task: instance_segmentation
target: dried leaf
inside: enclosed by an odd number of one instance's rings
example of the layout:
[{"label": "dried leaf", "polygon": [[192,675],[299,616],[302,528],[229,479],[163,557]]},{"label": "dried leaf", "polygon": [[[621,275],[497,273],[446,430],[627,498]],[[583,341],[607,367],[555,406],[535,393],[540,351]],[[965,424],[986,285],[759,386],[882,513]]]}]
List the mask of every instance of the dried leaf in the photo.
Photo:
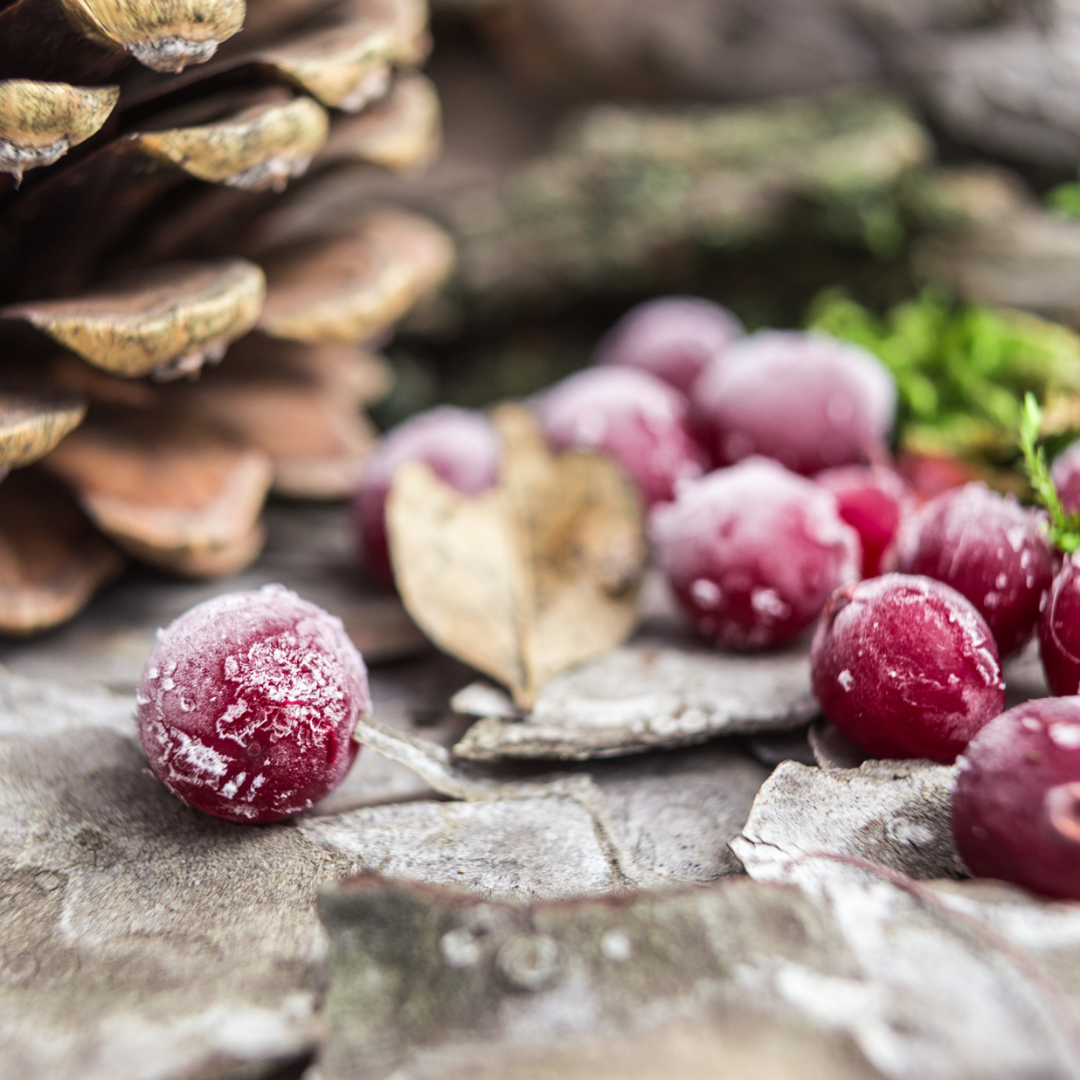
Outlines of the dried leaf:
[{"label": "dried leaf", "polygon": [[116,43],[127,51],[146,67],[158,72],[178,72],[189,64],[204,63],[214,55],[219,44],[238,32],[244,26],[245,0],[84,0],[61,0],[64,6],[92,37]]},{"label": "dried leaf", "polygon": [[439,152],[441,137],[441,109],[434,85],[422,75],[412,74],[398,78],[387,96],[355,117],[339,119],[333,125],[328,142],[317,158],[320,165],[350,161],[367,161],[401,172],[409,172],[427,165]]},{"label": "dried leaf", "polygon": [[49,396],[39,393],[0,391],[0,471],[24,466],[48,454],[64,437],[81,423],[86,412],[86,403],[82,398],[69,393],[62,393]]},{"label": "dried leaf", "polygon": [[24,171],[54,163],[72,147],[84,141],[101,128],[111,113],[119,97],[119,87],[88,88],[71,86],[64,83],[10,79],[0,81],[0,172],[9,172],[19,181]]},{"label": "dried leaf", "polygon": [[181,263],[155,268],[128,282],[77,299],[43,301],[0,308],[0,318],[24,320],[96,366],[115,374],[133,378],[153,373],[160,377],[171,377],[197,370],[206,359],[220,359],[228,343],[253,328],[265,294],[265,280],[259,267],[238,259],[215,263]]},{"label": "dried leaf", "polygon": [[779,765],[758,793],[742,835],[731,844],[750,876],[769,882],[783,876],[783,867],[802,857],[823,852],[866,859],[918,879],[964,876],[951,833],[951,798],[957,768],[920,761],[871,761],[856,769],[824,770],[788,761]]},{"label": "dried leaf", "polygon": [[217,570],[232,572],[256,557],[261,535],[253,530],[271,481],[271,463],[262,453],[241,444],[211,428],[185,424],[161,412],[102,411],[60,445],[45,461],[43,466],[70,486],[94,523],[130,554],[165,568],[204,576]]},{"label": "dried leaf", "polygon": [[804,649],[754,656],[725,654],[699,640],[649,634],[553,678],[538,690],[532,709],[522,717],[507,698],[502,704],[473,686],[455,696],[452,705],[457,711],[482,717],[453,749],[456,757],[478,761],[523,758],[587,759],[702,742],[716,736],[791,729],[807,722],[819,712],[810,684],[809,657]]},{"label": "dried leaf", "polygon": [[98,534],[65,491],[46,476],[20,472],[0,485],[0,634],[27,635],[62,624],[81,610],[100,586],[120,572],[124,561],[114,547]]},{"label": "dried leaf", "polygon": [[197,179],[249,190],[282,190],[289,179],[302,175],[326,141],[329,130],[329,119],[325,111],[309,97],[297,97],[289,101],[256,105],[216,123],[131,134],[129,140],[148,155],[173,164]]},{"label": "dried leaf", "polygon": [[550,454],[529,411],[506,405],[494,414],[503,444],[502,476],[498,487],[474,497],[464,497],[438,479],[425,464],[412,463],[397,470],[387,505],[387,529],[396,579],[403,601],[417,623],[439,647],[490,675],[509,688],[519,706],[531,706],[541,685],[564,669],[614,647],[628,635],[635,622],[635,604],[648,556],[636,492],[610,459],[582,453]]},{"label": "dried leaf", "polygon": [[435,289],[449,273],[453,259],[452,241],[442,229],[427,220],[401,212],[385,210],[371,215],[345,235],[300,245],[265,259],[269,290],[258,326],[271,336],[312,343],[357,342],[368,340],[401,318],[421,296]]}]

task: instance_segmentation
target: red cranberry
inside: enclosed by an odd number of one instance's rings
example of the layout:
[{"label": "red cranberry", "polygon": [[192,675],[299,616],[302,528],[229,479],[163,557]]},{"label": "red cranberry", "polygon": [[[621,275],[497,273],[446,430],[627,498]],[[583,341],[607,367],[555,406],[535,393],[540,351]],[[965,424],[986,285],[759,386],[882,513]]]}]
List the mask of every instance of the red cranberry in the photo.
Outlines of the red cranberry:
[{"label": "red cranberry", "polygon": [[147,662],[137,696],[137,719],[141,740],[155,774],[177,796],[192,807],[236,822],[264,822],[289,817],[313,805],[342,781],[358,753],[358,744],[351,738],[358,719],[372,710],[365,666],[339,620],[281,586],[267,585],[258,591],[223,595],[197,605],[161,631]]},{"label": "red cranberry", "polygon": [[854,528],[859,535],[863,553],[862,577],[873,577],[880,573],[882,556],[892,542],[901,521],[914,507],[914,496],[902,478],[893,470],[883,466],[864,466],[852,465],[824,471],[813,478],[836,497],[841,519]]},{"label": "red cranberry", "polygon": [[895,386],[890,374],[874,356],[859,347],[818,334],[772,331],[754,334],[734,344],[719,362],[712,362],[694,385],[691,396],[696,421],[710,437],[710,447],[718,464],[732,464],[754,454],[773,457],[795,472],[811,474],[840,465],[862,463],[884,457],[895,410]]},{"label": "red cranberry", "polygon": [[1080,440],[1072,443],[1062,451],[1054,461],[1051,468],[1051,478],[1064,508],[1069,513],[1080,512]]},{"label": "red cranberry", "polygon": [[959,853],[971,874],[1011,882],[1047,896],[1080,900],[1080,696],[1030,700],[992,719],[972,740],[961,757],[952,810],[953,831]]},{"label": "red cranberry", "polygon": [[855,744],[871,755],[884,758],[926,758],[950,763],[979,729],[1004,708],[1005,692],[997,651],[986,623],[969,601],[950,587],[926,577],[888,574],[841,589],[828,603],[812,643],[811,664],[814,691],[826,717]]},{"label": "red cranberry", "polygon": [[695,297],[672,296],[657,299],[638,305],[621,318],[600,342],[594,354],[594,362],[626,365],[644,370],[658,377],[686,395],[708,362],[724,353],[744,331],[741,322],[726,308],[707,300]]},{"label": "red cranberry", "polygon": [[1049,687],[1054,695],[1067,696],[1080,694],[1080,552],[1066,557],[1062,566],[1052,583],[1038,626],[1040,654]]},{"label": "red cranberry", "polygon": [[954,457],[916,453],[909,450],[902,450],[896,460],[897,471],[911,487],[918,502],[923,503],[947,491],[964,485],[978,479],[976,472],[966,463]]},{"label": "red cranberry", "polygon": [[1031,637],[1039,618],[1040,606],[1054,576],[1054,554],[1046,538],[1045,522],[1034,512],[1020,506],[1014,498],[1000,496],[979,482],[938,495],[904,523],[896,543],[896,568],[905,573],[926,575],[948,584],[970,600],[987,622],[1003,658],[1017,653]]},{"label": "red cranberry", "polygon": [[483,414],[443,405],[416,416],[397,426],[383,438],[368,464],[354,500],[354,515],[358,528],[363,559],[371,575],[386,583],[392,583],[393,578],[385,525],[385,507],[394,473],[398,466],[409,461],[426,461],[440,478],[462,493],[476,494],[494,485],[498,478],[500,451],[498,440],[492,425]]},{"label": "red cranberry", "polygon": [[687,428],[687,405],[684,397],[655,376],[632,368],[606,366],[585,369],[561,381],[537,399],[536,406],[549,441],[555,449],[582,448],[601,450],[616,458],[634,481],[646,506],[674,498],[679,483],[699,477],[705,470],[706,456]]},{"label": "red cranberry", "polygon": [[791,473],[771,460],[756,458],[683,486],[674,503],[656,508],[649,523],[657,560],[684,609],[698,628],[724,646],[739,649],[758,649],[786,642],[812,623],[835,587],[857,577],[861,556],[857,534],[838,517],[835,499],[821,487]]}]

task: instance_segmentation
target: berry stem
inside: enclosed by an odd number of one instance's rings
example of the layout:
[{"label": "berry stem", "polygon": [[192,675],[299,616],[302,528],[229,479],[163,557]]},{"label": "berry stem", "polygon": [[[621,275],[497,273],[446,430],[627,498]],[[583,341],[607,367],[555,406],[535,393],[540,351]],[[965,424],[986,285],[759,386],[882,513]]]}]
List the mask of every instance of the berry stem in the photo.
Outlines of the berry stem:
[{"label": "berry stem", "polygon": [[1038,444],[1043,415],[1042,410],[1033,394],[1029,392],[1025,396],[1020,425],[1020,446],[1023,454],[1025,470],[1037,500],[1048,512],[1050,519],[1048,535],[1049,542],[1063,552],[1070,554],[1080,548],[1080,515],[1075,513],[1066,514],[1050,475],[1044,448]]}]

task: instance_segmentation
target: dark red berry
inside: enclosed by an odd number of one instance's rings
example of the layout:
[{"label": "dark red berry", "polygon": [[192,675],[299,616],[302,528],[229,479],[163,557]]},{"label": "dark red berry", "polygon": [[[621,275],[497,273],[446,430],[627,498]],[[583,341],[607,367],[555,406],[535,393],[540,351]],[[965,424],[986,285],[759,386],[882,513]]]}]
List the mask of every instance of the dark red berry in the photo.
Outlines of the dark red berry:
[{"label": "dark red berry", "polygon": [[1061,696],[1070,696],[1080,693],[1080,553],[1066,557],[1062,566],[1052,583],[1039,621],[1038,632],[1042,664],[1052,693]]},{"label": "dark red berry", "polygon": [[707,364],[724,353],[744,332],[741,322],[727,308],[698,297],[673,296],[660,298],[638,305],[622,317],[600,342],[594,354],[594,362],[625,365],[645,370],[686,394]]},{"label": "dark red berry", "polygon": [[895,462],[897,471],[909,485],[919,503],[924,503],[946,491],[962,486],[979,478],[970,465],[954,457],[917,453],[904,449],[898,454]]},{"label": "dark red berry", "polygon": [[310,807],[341,782],[359,752],[352,735],[358,718],[372,711],[365,665],[338,619],[280,586],[270,585],[257,591],[220,596],[194,607],[161,631],[147,662],[137,695],[137,721],[143,746],[157,777],[189,806],[238,822],[266,822],[288,817]]},{"label": "dark red berry", "polygon": [[760,649],[788,641],[812,623],[837,585],[856,579],[861,559],[857,534],[838,517],[835,499],[822,488],[767,459],[756,458],[681,487],[675,502],[655,509],[649,522],[656,558],[671,587],[696,627],[722,645],[737,649]]},{"label": "dark red berry", "polygon": [[814,691],[826,717],[857,746],[873,756],[885,758],[925,758],[950,763],[979,729],[1004,708],[1005,692],[997,651],[988,627],[972,604],[950,587],[926,577],[888,574],[840,590],[828,603],[812,643],[811,666]]},{"label": "dark red berry", "polygon": [[1043,516],[1020,506],[1012,496],[1003,497],[977,482],[947,492],[930,501],[905,522],[896,541],[896,569],[906,573],[925,575],[948,584],[970,600],[989,625],[1002,658],[1014,655],[1029,640],[1039,619],[1040,607],[1054,575],[1054,554],[1047,540]]},{"label": "dark red berry", "polygon": [[627,367],[605,366],[586,369],[561,381],[537,399],[536,406],[549,441],[555,449],[575,448],[601,450],[613,456],[633,479],[646,506],[672,499],[680,483],[700,477],[706,468],[706,455],[688,431],[686,398],[664,382],[646,372]]},{"label": "dark red berry", "polygon": [[1080,696],[1030,700],[992,719],[972,740],[959,759],[959,774],[954,795],[952,819],[957,849],[968,870],[975,876],[1002,879],[1054,898],[1080,899]]},{"label": "dark red berry", "polygon": [[426,461],[440,478],[464,494],[476,494],[494,485],[498,478],[500,451],[498,440],[492,425],[483,414],[448,406],[442,406],[416,416],[395,427],[383,438],[368,464],[354,500],[354,515],[359,532],[362,557],[369,572],[382,582],[391,583],[393,578],[385,524],[385,507],[394,473],[398,466],[409,461]]},{"label": "dark red berry", "polygon": [[1070,513],[1080,512],[1080,439],[1067,447],[1055,458],[1051,470],[1051,477],[1065,510]]},{"label": "dark red berry", "polygon": [[836,497],[841,519],[854,528],[859,535],[863,553],[862,577],[872,577],[880,573],[882,556],[893,540],[901,521],[914,508],[914,496],[902,478],[894,471],[884,466],[862,466],[855,465],[826,470],[813,478]]},{"label": "dark red berry", "polygon": [[873,355],[858,347],[820,334],[773,331],[752,334],[733,345],[719,362],[711,363],[694,385],[691,395],[695,421],[708,435],[715,462],[729,465],[752,455],[771,456],[793,471],[809,475],[839,465],[863,463],[884,458],[894,416],[896,392],[891,375]]}]

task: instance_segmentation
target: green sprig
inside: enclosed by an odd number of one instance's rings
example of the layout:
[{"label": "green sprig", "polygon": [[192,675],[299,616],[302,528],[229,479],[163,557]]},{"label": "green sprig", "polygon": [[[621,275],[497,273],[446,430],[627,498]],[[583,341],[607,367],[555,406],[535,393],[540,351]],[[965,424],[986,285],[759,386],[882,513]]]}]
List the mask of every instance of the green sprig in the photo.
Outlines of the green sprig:
[{"label": "green sprig", "polygon": [[1080,548],[1080,514],[1072,513],[1066,514],[1052,480],[1043,447],[1038,444],[1042,423],[1042,410],[1033,394],[1029,392],[1025,395],[1020,425],[1020,445],[1028,478],[1037,500],[1048,512],[1050,519],[1048,538],[1051,543],[1069,555]]}]

